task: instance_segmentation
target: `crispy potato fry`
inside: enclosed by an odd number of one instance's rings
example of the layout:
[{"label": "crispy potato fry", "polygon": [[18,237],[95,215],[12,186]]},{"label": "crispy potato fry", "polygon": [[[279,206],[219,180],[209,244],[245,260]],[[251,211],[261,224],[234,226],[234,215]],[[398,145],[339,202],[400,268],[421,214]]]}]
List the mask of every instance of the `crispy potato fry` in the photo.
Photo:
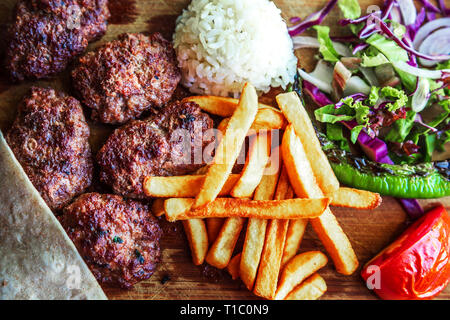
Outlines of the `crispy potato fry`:
[{"label": "crispy potato fry", "polygon": [[262,108],[260,107],[253,123],[250,129],[255,131],[262,130],[274,130],[279,129],[281,130],[285,128],[287,124],[287,121],[283,114],[278,110],[270,107]]},{"label": "crispy potato fry", "polygon": [[229,116],[228,118],[226,118],[222,119],[222,120],[219,124],[217,128],[217,130],[221,131],[223,135],[223,133],[225,133],[227,127],[230,120]]},{"label": "crispy potato fry", "polygon": [[160,198],[159,199],[155,199],[152,204],[151,210],[154,216],[155,215],[157,217],[161,216],[165,214],[164,205],[164,201],[167,199]]},{"label": "crispy potato fry", "polygon": [[381,204],[382,200],[381,196],[377,193],[375,193],[368,191],[342,187],[333,193],[331,205],[333,206],[337,206],[353,208],[362,209],[373,209],[377,207]]},{"label": "crispy potato fry", "polygon": [[[253,288],[264,244],[266,229],[268,220],[264,219],[250,218],[248,222],[242,253],[239,270],[241,279],[250,292]],[[271,175],[264,175],[254,194],[254,200],[269,200],[273,199],[277,184],[279,175],[279,170],[278,170]]]},{"label": "crispy potato fry", "polygon": [[327,286],[325,280],[318,274],[316,273],[304,281],[286,296],[285,300],[315,300],[322,296],[327,290]]},{"label": "crispy potato fry", "polygon": [[239,180],[235,183],[233,188],[230,193],[231,196],[238,198],[248,198],[252,196],[256,188],[260,182],[263,176],[266,165],[268,163],[270,154],[270,136],[267,135],[267,132],[262,132],[254,137],[256,138],[251,139],[247,160],[241,174]]},{"label": "crispy potato fry", "polygon": [[289,222],[283,253],[281,264],[282,269],[288,261],[295,256],[299,249],[306,227],[308,223],[308,219],[299,219],[297,220],[290,220]]},{"label": "crispy potato fry", "polygon": [[[276,292],[278,279],[280,268],[284,245],[289,220],[280,220],[276,219],[269,222],[266,234],[266,237],[260,263],[254,288],[254,293],[259,296],[269,299],[273,298]],[[283,167],[278,183],[275,195],[275,199],[279,200],[288,198],[288,197],[293,195],[289,185],[287,174],[285,168]]]},{"label": "crispy potato fry", "polygon": [[[145,178],[144,181],[143,188],[146,195],[150,197],[165,198],[171,198],[175,197],[180,198],[193,198],[197,196],[205,179],[205,175],[186,175],[184,176],[150,176]],[[219,196],[224,196],[229,195],[233,187],[240,179],[241,175],[237,174],[230,174],[224,185],[219,193]]]},{"label": "crispy potato fry", "polygon": [[269,221],[266,233],[266,237],[259,267],[253,291],[256,295],[268,299],[273,299],[276,291],[277,281],[279,273],[282,254],[288,224],[288,220],[279,220],[275,219]]},{"label": "crispy potato fry", "polygon": [[178,220],[182,220],[196,218],[224,218],[229,217],[234,218],[238,217],[245,218],[274,219],[289,219],[312,218],[319,217],[324,211],[330,203],[330,198],[310,199],[306,199],[270,200],[252,200],[237,198],[218,198],[207,205],[198,209],[191,209],[195,200],[190,198],[170,198],[165,201],[166,219],[171,222]]},{"label": "crispy potato fry", "polygon": [[[259,109],[255,119],[251,126],[247,135],[248,136],[255,134],[259,131],[263,130],[267,131],[274,130],[283,130],[286,126],[287,122],[282,114],[278,112],[274,112],[273,110],[269,109]],[[216,129],[224,132],[230,118],[224,118]]]},{"label": "crispy potato fry", "polygon": [[309,252],[301,253],[290,260],[282,270],[277,290],[275,296],[275,300],[282,300],[298,285],[305,279],[313,274],[318,270],[326,265],[328,261],[326,255],[319,251],[311,251]]},{"label": "crispy potato fry", "polygon": [[208,237],[209,243],[214,243],[222,227],[225,220],[224,218],[207,218],[209,219],[205,219]]},{"label": "crispy potato fry", "polygon": [[334,192],[339,189],[339,183],[331,167],[327,158],[322,149],[311,121],[297,94],[293,92],[278,95],[276,99],[279,106],[289,123],[291,123],[293,128],[303,144],[306,156],[309,161],[315,177],[317,179],[317,183],[325,195],[330,195]]},{"label": "crispy potato fry", "polygon": [[225,268],[229,263],[230,260],[241,231],[245,222],[245,219],[237,217],[235,218],[227,218],[224,223],[216,239],[209,250],[206,257],[206,262],[211,265],[219,269]]},{"label": "crispy potato fry", "polygon": [[[183,99],[185,101],[193,102],[197,103],[202,110],[207,112],[213,114],[223,117],[228,117],[232,116],[236,109],[240,99],[226,97],[214,96],[191,96]],[[281,111],[267,104],[258,103],[258,109],[264,110],[269,109],[278,114],[282,115]]]},{"label": "crispy potato fry", "polygon": [[196,198],[192,209],[197,209],[209,203],[215,199],[221,190],[226,181],[239,154],[246,135],[256,115],[258,107],[258,99],[255,88],[251,85],[247,83],[244,87],[238,105],[229,122],[225,133],[216,150],[213,162],[209,167],[208,171],[201,189]]},{"label": "crispy potato fry", "polygon": [[227,270],[228,272],[231,276],[233,280],[235,280],[239,278],[239,269],[241,258],[241,253],[238,253],[240,254],[235,255],[230,261],[227,267]]},{"label": "crispy potato fry", "polygon": [[195,171],[193,175],[205,175],[207,173],[209,166],[207,165],[204,166]]},{"label": "crispy potato fry", "polygon": [[[310,163],[307,158],[301,141],[290,124],[283,135],[282,148],[282,154],[284,163],[287,169],[289,179],[296,195],[300,197],[319,198],[324,196],[316,181]],[[312,225],[333,261],[338,272],[347,275],[351,274],[358,268],[358,261],[349,240],[329,208],[328,207],[321,216],[315,219],[310,220]]]},{"label": "crispy potato fry", "polygon": [[183,221],[183,225],[189,244],[194,265],[200,265],[204,262],[208,249],[208,241],[206,229],[205,225],[204,220],[200,219],[191,219]]}]

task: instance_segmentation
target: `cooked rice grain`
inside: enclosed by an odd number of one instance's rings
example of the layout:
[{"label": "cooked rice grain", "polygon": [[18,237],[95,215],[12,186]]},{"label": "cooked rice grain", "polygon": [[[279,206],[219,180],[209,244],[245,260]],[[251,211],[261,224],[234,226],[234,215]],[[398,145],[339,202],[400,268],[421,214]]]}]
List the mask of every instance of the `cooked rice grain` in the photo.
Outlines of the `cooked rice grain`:
[{"label": "cooked rice grain", "polygon": [[281,16],[281,12],[272,1],[265,0],[193,0],[188,7],[177,20],[176,30],[174,36],[174,44],[182,74],[182,84],[189,88],[191,92],[198,94],[229,96],[238,96],[245,82],[249,82],[261,92],[266,92],[272,87],[286,87],[294,78],[296,72],[297,60],[294,54],[292,41],[288,34],[286,25]]}]

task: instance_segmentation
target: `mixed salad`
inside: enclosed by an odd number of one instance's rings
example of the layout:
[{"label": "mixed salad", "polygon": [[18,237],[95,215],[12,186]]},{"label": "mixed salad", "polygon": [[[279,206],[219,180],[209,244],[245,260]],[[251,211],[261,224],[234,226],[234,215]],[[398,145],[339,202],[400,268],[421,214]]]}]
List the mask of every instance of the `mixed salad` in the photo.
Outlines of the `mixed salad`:
[{"label": "mixed salad", "polygon": [[[450,11],[442,0],[435,5],[426,0],[419,1],[422,7],[418,11],[412,0],[386,0],[383,8],[378,8],[363,16],[357,0],[332,0],[321,10],[302,21],[297,17],[290,19],[293,24],[289,29],[295,48],[319,48],[318,62],[313,72],[298,71],[303,90],[317,105],[314,114],[316,120],[324,126],[324,132],[319,134],[323,147],[339,180],[347,185],[401,198],[401,203],[414,219],[423,213],[415,198],[436,198],[450,195],[450,165],[445,153],[450,145]],[[320,25],[336,3],[345,18],[339,21],[340,25],[348,27],[350,35],[345,37],[332,37],[328,26]],[[315,29],[317,37],[306,36],[301,33],[309,29]],[[357,154],[362,151],[363,157]]]}]

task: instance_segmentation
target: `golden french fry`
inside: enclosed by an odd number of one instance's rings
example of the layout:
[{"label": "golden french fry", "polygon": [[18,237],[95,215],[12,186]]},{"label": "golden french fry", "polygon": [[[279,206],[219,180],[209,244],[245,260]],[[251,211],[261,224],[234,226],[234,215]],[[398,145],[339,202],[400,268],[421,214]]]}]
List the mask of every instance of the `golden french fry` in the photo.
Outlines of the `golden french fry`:
[{"label": "golden french fry", "polygon": [[282,269],[286,263],[293,257],[295,256],[299,249],[306,227],[308,223],[308,219],[300,219],[296,220],[290,220],[289,222],[283,253],[281,264]]},{"label": "golden french fry", "polygon": [[[290,124],[283,135],[282,148],[282,154],[284,163],[287,169],[289,179],[297,197],[322,198],[323,194],[317,183],[312,169],[310,163],[307,158],[302,142]],[[347,275],[351,274],[358,268],[358,261],[349,240],[329,208],[328,207],[321,216],[315,219],[310,220],[312,225],[333,261],[338,272]]]},{"label": "golden french fry", "polygon": [[289,219],[312,218],[319,217],[324,211],[330,203],[330,198],[310,199],[300,199],[300,198],[284,200],[252,200],[237,198],[218,198],[207,205],[198,209],[191,209],[195,200],[190,198],[171,198],[166,200],[164,205],[166,214],[166,219],[171,222],[178,220],[182,220],[196,218],[234,218],[238,217],[243,218],[276,219]]},{"label": "golden french fry", "polygon": [[[180,198],[194,198],[198,194],[205,179],[205,175],[187,175],[183,176],[149,176],[144,179],[143,189],[146,195],[150,197],[165,198],[171,198],[175,197]],[[224,196],[229,195],[234,186],[239,180],[241,176],[238,174],[230,174],[224,185],[219,193],[219,196]]]},{"label": "golden french fry", "polygon": [[[255,280],[264,244],[266,229],[268,220],[264,219],[250,218],[248,221],[246,233],[243,247],[239,269],[240,277],[243,282],[249,290],[252,290]],[[269,200],[273,199],[277,184],[279,175],[279,168],[271,175],[264,175],[255,191],[253,199],[256,200]]]},{"label": "golden french fry", "polygon": [[373,209],[377,207],[381,204],[382,200],[381,196],[377,193],[375,193],[368,191],[342,187],[333,193],[331,205],[345,207],[361,209]]},{"label": "golden french fry", "polygon": [[208,249],[208,241],[206,229],[204,221],[201,219],[189,219],[182,222],[189,244],[191,251],[192,258],[195,265],[200,265],[204,262]]},{"label": "golden french fry", "polygon": [[251,85],[246,83],[242,92],[237,108],[231,117],[224,135],[220,142],[215,154],[212,165],[210,165],[201,189],[196,198],[192,209],[197,209],[209,203],[215,199],[221,190],[226,181],[239,154],[247,133],[256,115],[258,107],[258,99],[255,88]]},{"label": "golden french fry", "polygon": [[325,280],[318,274],[316,273],[304,281],[286,296],[285,300],[315,300],[322,296],[327,290],[327,286]]},{"label": "golden french fry", "polygon": [[278,129],[281,130],[285,128],[287,124],[286,118],[284,116],[279,110],[272,108],[262,108],[260,107],[253,123],[250,129],[255,131],[262,130],[274,130]]},{"label": "golden french fry", "polygon": [[333,171],[325,154],[322,149],[311,121],[296,92],[289,92],[277,96],[276,99],[279,106],[288,121],[292,126],[303,144],[306,155],[318,184],[325,195],[330,195],[334,192],[339,189],[339,183]]},{"label": "golden french fry", "polygon": [[270,220],[266,232],[266,237],[258,271],[253,291],[256,295],[268,299],[273,299],[276,291],[276,286],[280,268],[281,258],[288,224],[288,220]]},{"label": "golden french fry", "polygon": [[313,274],[318,270],[326,265],[328,261],[327,257],[321,251],[311,251],[309,252],[301,253],[290,260],[282,270],[277,290],[275,296],[275,300],[282,300],[298,285],[305,279]]},{"label": "golden french fry", "polygon": [[209,219],[205,219],[208,237],[209,243],[214,243],[222,227],[225,220],[224,218],[207,218]]},{"label": "golden french fry", "polygon": [[219,130],[223,135],[225,132],[227,127],[230,120],[230,118],[224,118],[219,124],[217,128],[217,130]]},{"label": "golden french fry", "polygon": [[252,196],[256,188],[260,182],[263,176],[265,168],[270,156],[270,136],[267,135],[267,132],[262,132],[251,139],[247,160],[241,174],[240,178],[234,185],[233,189],[231,190],[230,195],[237,198],[248,198]]},{"label": "golden french fry", "polygon": [[236,109],[239,102],[239,100],[234,98],[214,96],[191,96],[183,99],[185,101],[193,102],[197,103],[202,110],[212,114],[217,115],[223,117],[228,117],[232,115]]},{"label": "golden french fry", "polygon": [[227,267],[227,270],[228,272],[231,276],[233,280],[235,280],[239,278],[239,269],[241,258],[241,253],[238,253],[240,254],[235,255],[230,261]]},{"label": "golden french fry", "polygon": [[[259,131],[263,130],[267,131],[274,130],[283,130],[286,126],[287,122],[284,117],[280,112],[275,112],[270,109],[259,109],[255,119],[251,126],[247,135],[248,136],[255,134]],[[224,118],[220,123],[217,129],[223,132],[228,124],[230,118]]]},{"label": "golden french fry", "polygon": [[161,198],[157,199],[155,199],[152,204],[151,210],[154,216],[155,215],[157,217],[161,216],[165,214],[164,207],[164,203],[165,199]]},{"label": "golden french fry", "polygon": [[[191,96],[183,99],[184,102],[193,102],[197,103],[202,110],[207,112],[213,114],[223,117],[228,117],[232,116],[236,109],[240,99],[226,97],[214,96]],[[275,113],[277,113],[284,117],[280,111],[280,110],[266,104],[258,103],[258,109],[263,110],[270,110]]]},{"label": "golden french fry", "polygon": [[[276,293],[278,279],[283,251],[286,234],[289,220],[281,220],[275,219],[270,221],[267,228],[265,241],[261,257],[260,265],[258,271],[253,292],[257,295],[268,299],[272,299]],[[278,183],[275,195],[275,199],[279,200],[288,198],[288,197],[293,195],[289,185],[287,174],[285,168],[283,167]]]},{"label": "golden french fry", "polygon": [[194,175],[205,175],[207,173],[208,169],[209,166],[207,165],[205,165],[194,172]]},{"label": "golden french fry", "polygon": [[245,219],[237,217],[238,218],[227,218],[224,223],[216,239],[209,250],[206,257],[206,262],[211,265],[219,269],[225,268],[228,265],[243,226],[245,222]]}]

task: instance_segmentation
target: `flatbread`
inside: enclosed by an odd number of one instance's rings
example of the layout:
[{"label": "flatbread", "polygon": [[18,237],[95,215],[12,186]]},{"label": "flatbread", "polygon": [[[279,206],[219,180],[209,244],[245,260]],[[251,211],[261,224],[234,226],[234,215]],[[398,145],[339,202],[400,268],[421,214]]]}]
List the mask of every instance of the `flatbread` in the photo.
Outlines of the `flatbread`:
[{"label": "flatbread", "polygon": [[32,184],[11,151],[0,130],[0,299],[43,299],[47,300],[60,299],[106,299],[106,296],[60,224]]}]

